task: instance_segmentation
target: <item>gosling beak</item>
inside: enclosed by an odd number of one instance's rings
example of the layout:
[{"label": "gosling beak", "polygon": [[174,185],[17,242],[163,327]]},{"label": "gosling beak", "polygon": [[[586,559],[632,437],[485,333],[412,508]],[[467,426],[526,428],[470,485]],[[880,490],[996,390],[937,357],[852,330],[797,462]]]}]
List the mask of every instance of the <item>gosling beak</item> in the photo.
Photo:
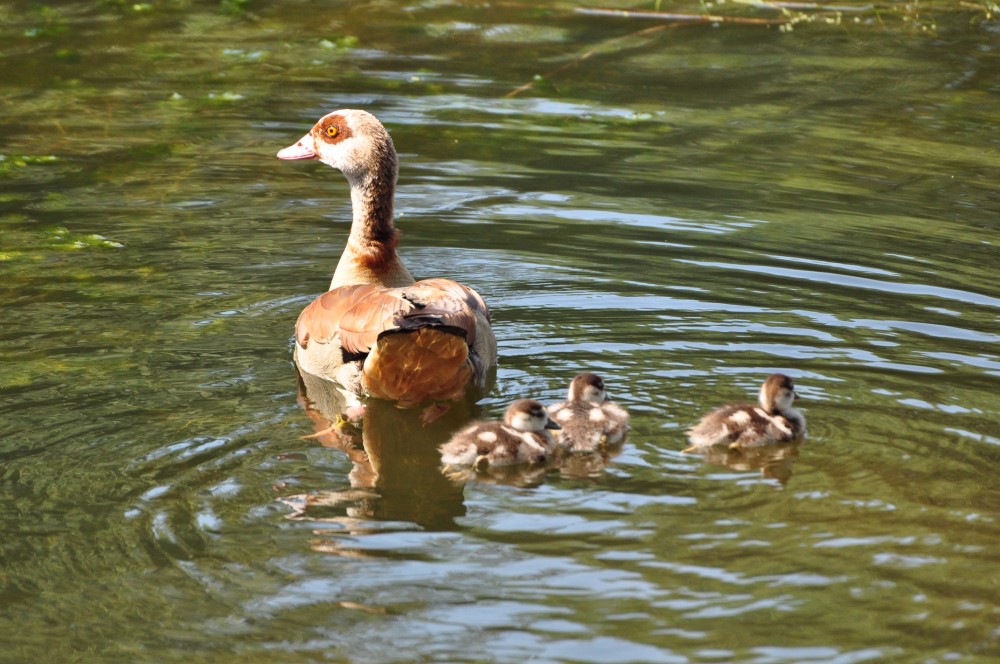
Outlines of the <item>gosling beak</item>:
[{"label": "gosling beak", "polygon": [[550,418],[547,422],[545,426],[546,429],[556,430],[560,430],[563,428],[559,424]]},{"label": "gosling beak", "polygon": [[294,144],[286,148],[279,151],[276,155],[278,159],[285,160],[295,160],[314,159],[318,157],[313,147],[313,139],[311,133],[308,133]]}]

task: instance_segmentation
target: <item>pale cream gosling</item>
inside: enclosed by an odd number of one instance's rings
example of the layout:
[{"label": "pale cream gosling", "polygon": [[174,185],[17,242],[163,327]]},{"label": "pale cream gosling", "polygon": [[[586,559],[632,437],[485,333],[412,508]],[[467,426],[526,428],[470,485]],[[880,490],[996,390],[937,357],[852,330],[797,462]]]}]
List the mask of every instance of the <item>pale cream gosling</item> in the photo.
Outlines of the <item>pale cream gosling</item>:
[{"label": "pale cream gosling", "polygon": [[803,438],[806,434],[806,425],[804,416],[792,406],[796,395],[791,377],[779,373],[769,376],[763,384],[759,393],[759,406],[748,404],[732,404],[723,406],[705,415],[688,433],[691,446],[684,451],[689,452],[718,445],[727,445],[732,449],[758,446]]},{"label": "pale cream gosling", "polygon": [[502,422],[494,421],[477,421],[460,430],[446,443],[439,447],[446,473],[450,467],[472,466],[478,470],[484,470],[490,467],[525,463],[530,464],[544,462],[554,449],[554,440],[549,430],[560,428],[558,424],[552,421],[541,402],[529,399],[521,399],[514,402],[507,408]]},{"label": "pale cream gosling", "polygon": [[566,401],[549,406],[548,410],[551,417],[561,425],[562,429],[559,433],[559,446],[573,452],[593,452],[605,446],[620,443],[626,436],[629,426],[629,415],[625,409],[610,401],[605,389],[604,380],[596,374],[587,372],[578,375],[571,381]]}]

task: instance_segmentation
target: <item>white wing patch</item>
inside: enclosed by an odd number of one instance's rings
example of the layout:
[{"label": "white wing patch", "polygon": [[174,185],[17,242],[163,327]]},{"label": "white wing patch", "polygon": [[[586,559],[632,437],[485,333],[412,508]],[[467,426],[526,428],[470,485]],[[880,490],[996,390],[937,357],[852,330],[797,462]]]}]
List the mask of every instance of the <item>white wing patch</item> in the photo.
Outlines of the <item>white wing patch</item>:
[{"label": "white wing patch", "polygon": [[705,431],[700,424],[689,433],[689,440],[692,445],[703,447],[710,447],[727,441],[730,434],[729,427],[724,423],[720,423],[717,429]]},{"label": "white wing patch", "polygon": [[728,419],[738,426],[743,426],[750,423],[752,417],[747,411],[743,410],[739,410],[731,414]]},{"label": "white wing patch", "polygon": [[792,430],[791,428],[783,417],[774,417],[776,418],[771,418],[771,422],[775,428],[779,430],[783,435],[790,437],[792,436]]},{"label": "white wing patch", "polygon": [[546,448],[539,444],[536,439],[531,433],[527,432],[519,432],[521,438],[525,443],[528,447],[533,448],[542,452],[547,452]]},{"label": "white wing patch", "polygon": [[477,452],[475,446],[462,443],[457,444],[452,443],[447,445],[442,446],[442,462],[446,464],[460,466],[473,465],[476,460]]}]

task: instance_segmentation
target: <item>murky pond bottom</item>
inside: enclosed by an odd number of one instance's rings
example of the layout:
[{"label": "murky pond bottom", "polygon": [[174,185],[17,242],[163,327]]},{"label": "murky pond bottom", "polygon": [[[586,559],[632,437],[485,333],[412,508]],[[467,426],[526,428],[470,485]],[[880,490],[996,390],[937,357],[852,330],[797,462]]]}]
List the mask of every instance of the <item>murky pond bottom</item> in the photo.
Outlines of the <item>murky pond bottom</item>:
[{"label": "murky pond bottom", "polygon": [[[1000,456],[997,258],[996,26],[989,21],[939,18],[937,36],[893,27],[804,25],[791,32],[735,24],[642,32],[649,25],[561,13],[561,8],[372,5],[38,6],[3,5],[4,124],[0,131],[0,608],[1,661],[509,661],[724,662],[993,661],[1000,652],[997,462]],[[327,392],[298,380],[289,351],[295,316],[327,283],[346,236],[351,207],[342,176],[317,163],[280,163],[273,157],[327,111],[352,105],[373,111],[390,130],[402,160],[397,208],[402,256],[415,276],[448,276],[474,286],[491,306],[501,356],[496,385],[487,397],[426,427],[409,412],[375,404],[360,431],[316,436]],[[596,370],[633,419],[630,439],[604,457],[575,457],[561,467],[457,482],[441,474],[434,447],[471,417],[496,417],[518,396],[560,401],[574,373]],[[802,444],[743,454],[684,455],[684,430],[712,405],[753,399],[763,378],[776,370],[794,376],[811,436]]]}]

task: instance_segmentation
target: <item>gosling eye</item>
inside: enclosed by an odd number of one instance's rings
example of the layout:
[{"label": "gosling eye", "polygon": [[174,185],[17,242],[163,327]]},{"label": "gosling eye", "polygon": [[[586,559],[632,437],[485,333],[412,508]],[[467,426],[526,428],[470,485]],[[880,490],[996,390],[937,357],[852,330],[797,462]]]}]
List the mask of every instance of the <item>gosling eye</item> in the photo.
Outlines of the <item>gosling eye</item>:
[{"label": "gosling eye", "polygon": [[339,132],[338,128],[334,125],[331,124],[326,127],[325,132],[329,138],[333,138],[337,136]]}]

